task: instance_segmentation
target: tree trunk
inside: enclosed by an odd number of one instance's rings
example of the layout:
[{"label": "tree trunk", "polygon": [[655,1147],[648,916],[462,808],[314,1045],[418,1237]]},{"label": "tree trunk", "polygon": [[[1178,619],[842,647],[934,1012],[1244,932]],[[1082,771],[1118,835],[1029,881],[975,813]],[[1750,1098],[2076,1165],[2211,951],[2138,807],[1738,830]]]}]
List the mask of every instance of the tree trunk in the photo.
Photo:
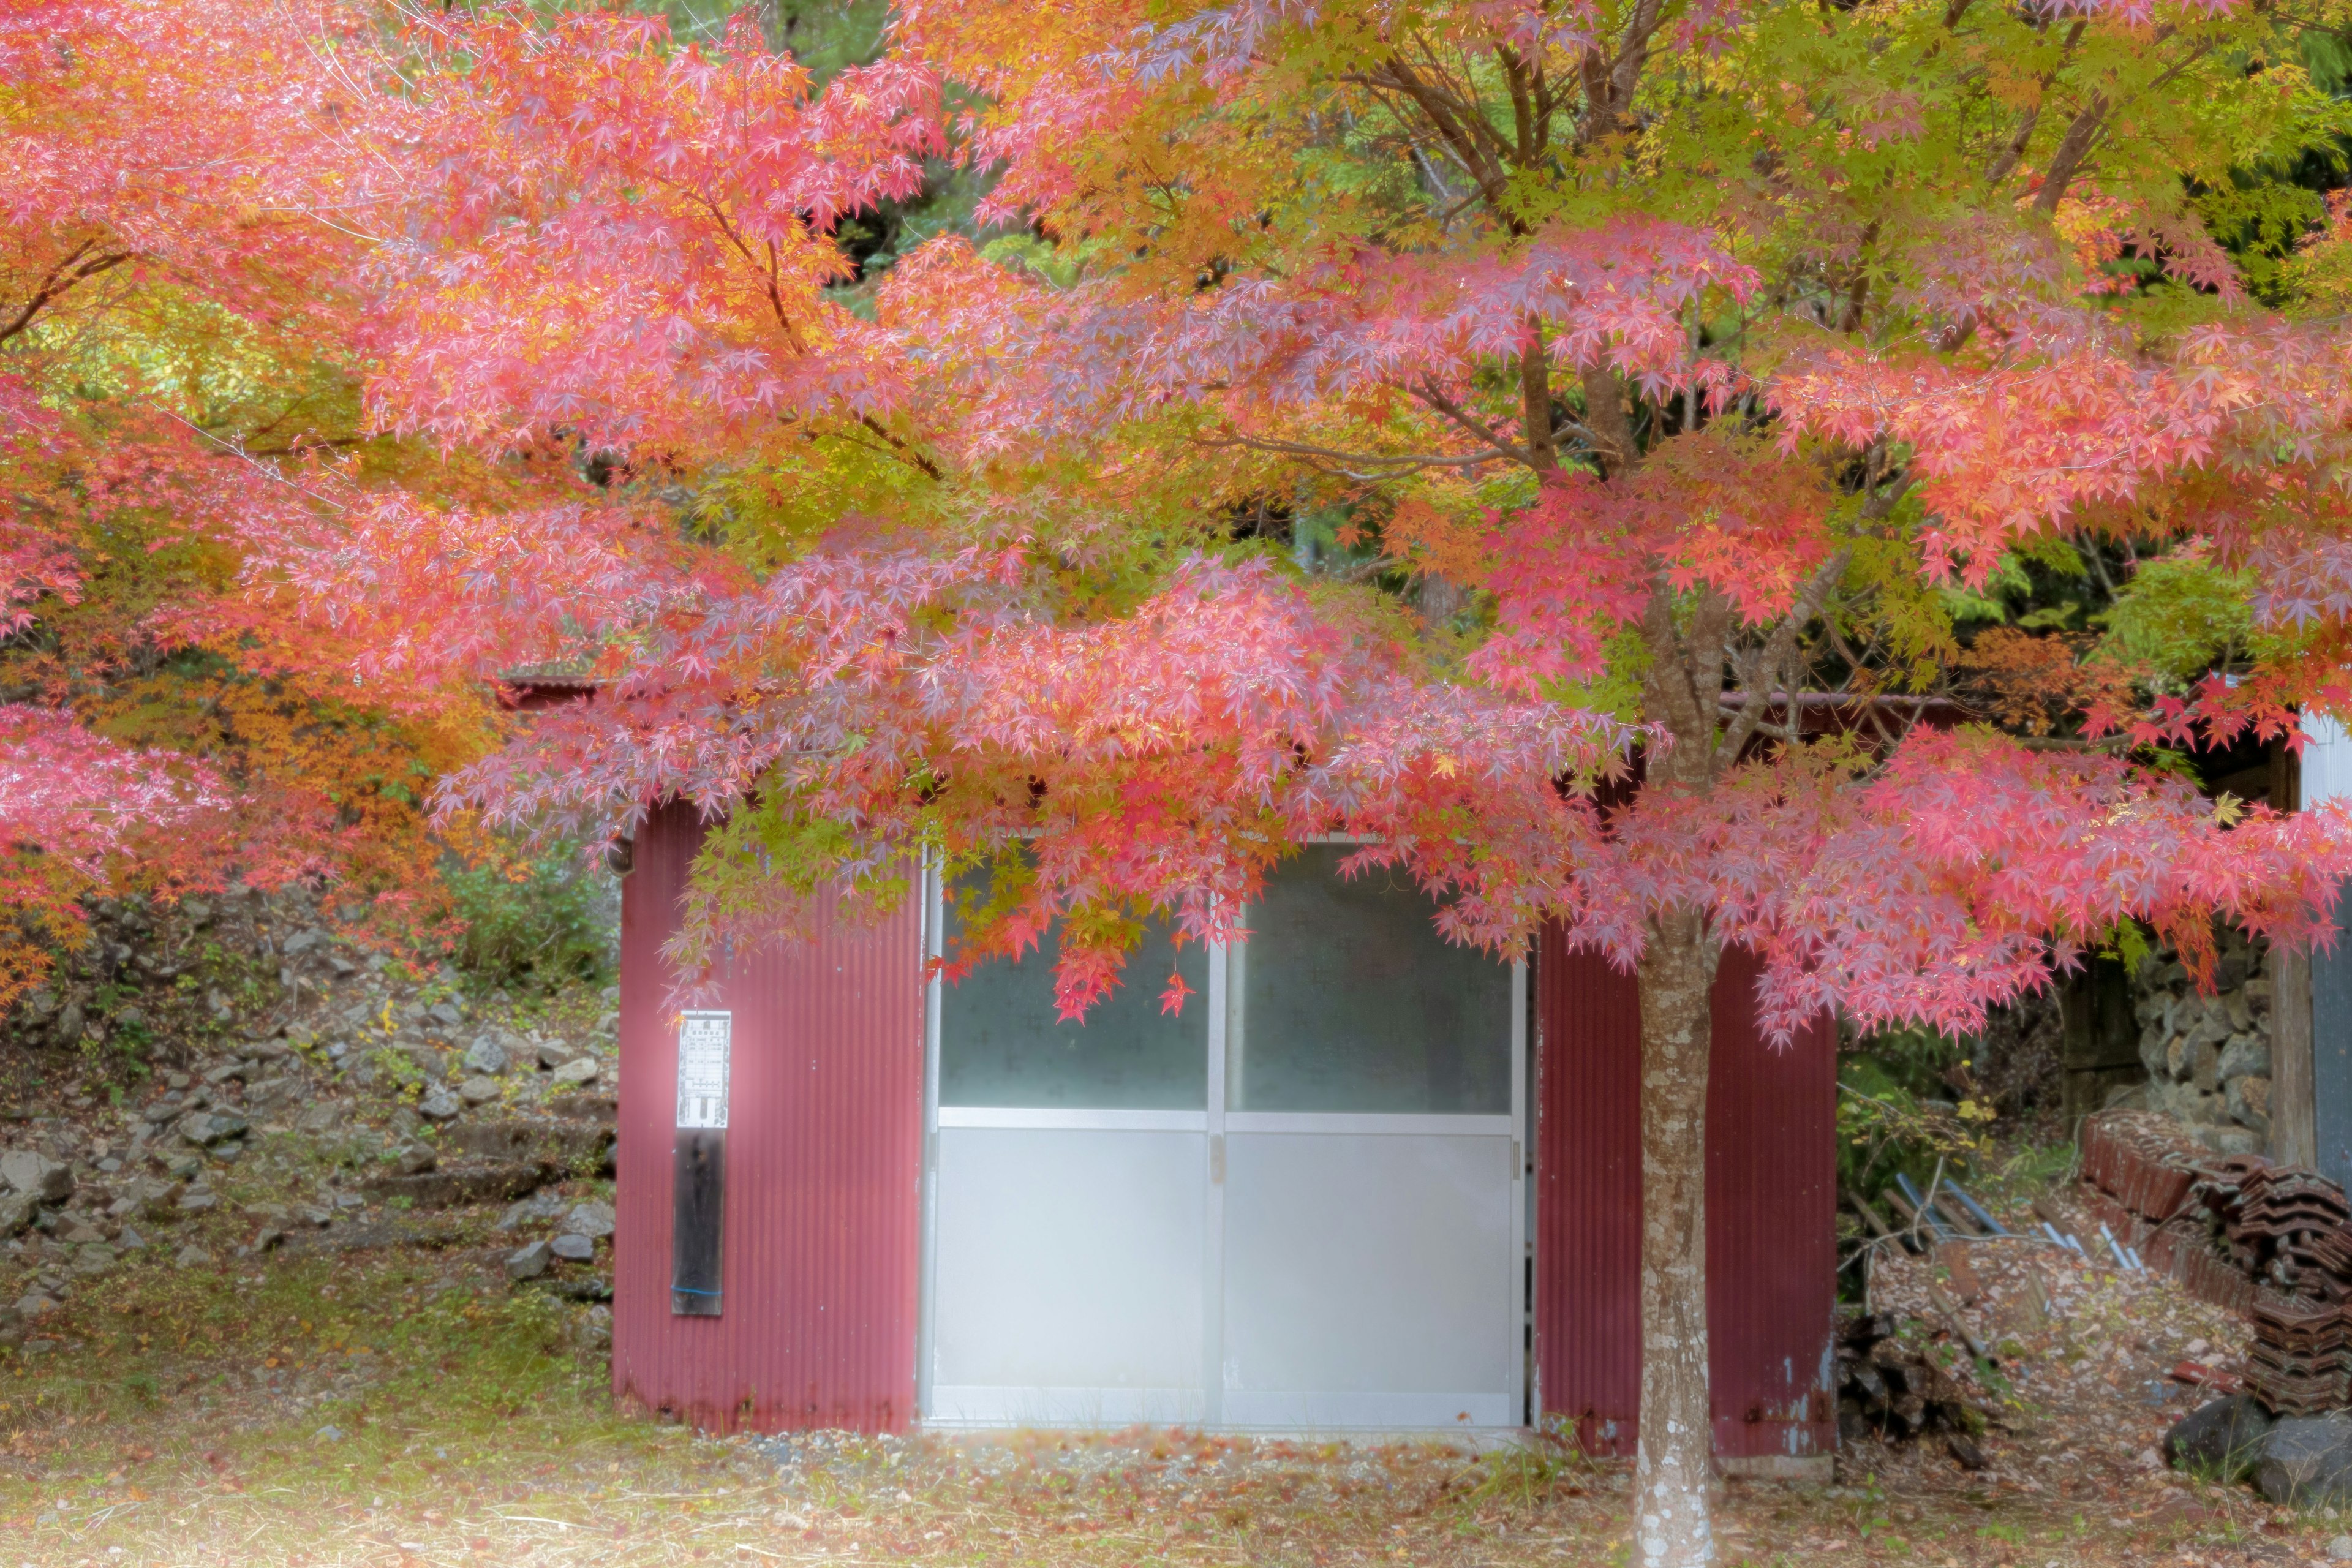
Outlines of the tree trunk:
[{"label": "tree trunk", "polygon": [[1709,1516],[1712,1450],[1706,1276],[1705,1114],[1711,1038],[1710,1000],[1718,952],[1702,915],[1678,912],[1654,922],[1639,968],[1642,1044],[1643,1249],[1641,1261],[1642,1367],[1636,1488],[1636,1531],[1640,1568],[1703,1568],[1716,1560]]}]

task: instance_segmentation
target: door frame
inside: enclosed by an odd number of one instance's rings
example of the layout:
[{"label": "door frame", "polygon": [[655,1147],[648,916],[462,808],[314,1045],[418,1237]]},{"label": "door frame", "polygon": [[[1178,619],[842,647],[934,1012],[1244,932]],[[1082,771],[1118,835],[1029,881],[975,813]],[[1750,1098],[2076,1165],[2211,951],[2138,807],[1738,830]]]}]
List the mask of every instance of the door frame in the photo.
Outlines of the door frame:
[{"label": "door frame", "polygon": [[[940,1133],[942,1128],[1009,1128],[1196,1132],[1206,1130],[1202,1274],[1203,1426],[1211,1429],[1272,1432],[1287,1428],[1228,1427],[1223,1419],[1224,1220],[1226,1133],[1368,1133],[1403,1136],[1440,1134],[1508,1137],[1509,1154],[1504,1322],[1496,1326],[1507,1352],[1506,1409],[1521,1414],[1519,1422],[1476,1431],[1524,1429],[1528,1396],[1527,1284],[1533,1244],[1528,1224],[1528,1145],[1530,1031],[1530,965],[1524,957],[1511,963],[1509,1110],[1507,1114],[1230,1111],[1225,1109],[1230,968],[1226,943],[1207,943],[1207,1067],[1204,1111],[1150,1110],[1030,1110],[1016,1108],[942,1108],[939,1101],[944,983],[936,969],[944,953],[944,880],[935,860],[922,874],[922,951],[931,971],[925,983],[925,1055],[915,1415],[918,1426],[931,1424],[936,1317]],[[1318,835],[1310,843],[1361,843],[1360,837]]]}]

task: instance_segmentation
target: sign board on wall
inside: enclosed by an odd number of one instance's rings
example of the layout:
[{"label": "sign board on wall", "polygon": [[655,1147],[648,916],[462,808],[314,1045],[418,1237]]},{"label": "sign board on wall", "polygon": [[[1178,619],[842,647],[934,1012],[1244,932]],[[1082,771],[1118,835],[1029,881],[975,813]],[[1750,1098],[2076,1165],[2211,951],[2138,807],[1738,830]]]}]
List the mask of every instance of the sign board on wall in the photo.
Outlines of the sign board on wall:
[{"label": "sign board on wall", "polygon": [[681,1014],[677,1054],[677,1092],[676,1125],[678,1129],[723,1130],[727,1127],[731,1028],[730,1011],[688,1011]]}]

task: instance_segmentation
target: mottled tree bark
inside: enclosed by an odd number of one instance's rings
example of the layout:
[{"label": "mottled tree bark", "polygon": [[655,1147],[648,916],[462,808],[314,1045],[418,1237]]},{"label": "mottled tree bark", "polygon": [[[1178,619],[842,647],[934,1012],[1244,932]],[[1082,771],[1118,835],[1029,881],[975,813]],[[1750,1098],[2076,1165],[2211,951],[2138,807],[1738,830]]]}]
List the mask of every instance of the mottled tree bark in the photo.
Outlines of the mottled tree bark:
[{"label": "mottled tree bark", "polygon": [[1639,970],[1642,1046],[1641,1115],[1643,1224],[1640,1278],[1643,1354],[1636,1484],[1636,1533],[1641,1568],[1700,1568],[1716,1561],[1708,1509],[1712,1447],[1706,1279],[1705,1115],[1711,1037],[1710,997],[1719,951],[1702,915],[1677,911],[1653,923]]}]

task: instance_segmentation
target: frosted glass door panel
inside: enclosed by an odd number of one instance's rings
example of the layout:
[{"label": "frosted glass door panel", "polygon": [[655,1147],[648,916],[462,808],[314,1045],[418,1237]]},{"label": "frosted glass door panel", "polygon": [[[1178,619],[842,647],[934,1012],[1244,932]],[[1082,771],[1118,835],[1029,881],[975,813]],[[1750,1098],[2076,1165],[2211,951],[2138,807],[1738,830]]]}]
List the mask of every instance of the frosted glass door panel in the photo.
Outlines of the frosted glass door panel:
[{"label": "frosted glass door panel", "polygon": [[[1208,1054],[1208,954],[1197,942],[1177,951],[1166,927],[1155,925],[1125,966],[1123,984],[1090,1009],[1082,1024],[1060,1020],[1053,996],[1053,972],[1059,946],[1051,935],[1018,962],[997,960],[982,963],[959,982],[941,986],[940,1101],[942,1106],[1049,1109],[1205,1110]],[[1159,1000],[1171,972],[1181,973],[1195,994],[1177,1016],[1162,1013]],[[946,906],[947,952],[956,952],[955,904]]]},{"label": "frosted glass door panel", "polygon": [[1247,940],[1232,949],[1227,1034],[1227,1106],[1234,1110],[1429,1114],[1507,1114],[1511,1110],[1512,967],[1477,950],[1449,944],[1433,926],[1434,905],[1413,886],[1380,870],[1342,880],[1336,870],[1347,847],[1311,845],[1271,876],[1262,900],[1246,910]]},{"label": "frosted glass door panel", "polygon": [[1516,1272],[1508,1136],[1237,1132],[1227,1139],[1222,1397],[1224,1422],[1232,1426],[1305,1430],[1358,1427],[1417,1428],[1516,1425]]},{"label": "frosted glass door panel", "polygon": [[1201,1421],[1206,1408],[1202,1391],[1206,1149],[1202,1133],[945,1128],[939,1132],[930,1419],[953,1424],[1102,1426]]}]

